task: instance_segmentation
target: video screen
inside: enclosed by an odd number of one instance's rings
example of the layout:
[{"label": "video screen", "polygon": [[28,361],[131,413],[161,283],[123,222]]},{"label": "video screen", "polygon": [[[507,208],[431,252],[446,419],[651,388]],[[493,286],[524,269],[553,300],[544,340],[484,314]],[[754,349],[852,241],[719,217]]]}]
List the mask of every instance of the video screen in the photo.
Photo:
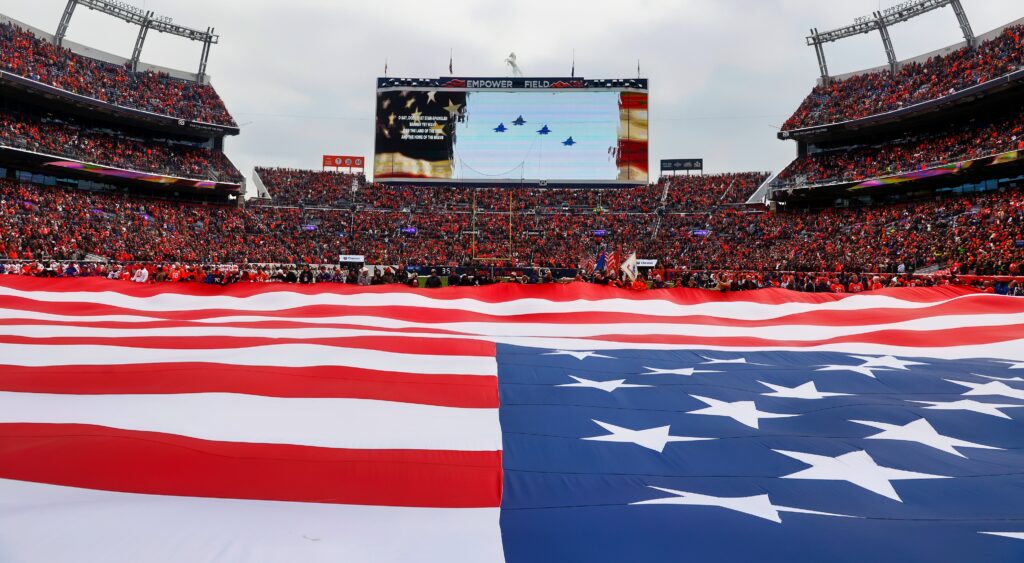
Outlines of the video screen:
[{"label": "video screen", "polygon": [[413,90],[378,91],[374,180],[379,181],[512,182],[643,183],[648,182],[647,125],[647,93],[631,91],[491,91]]}]

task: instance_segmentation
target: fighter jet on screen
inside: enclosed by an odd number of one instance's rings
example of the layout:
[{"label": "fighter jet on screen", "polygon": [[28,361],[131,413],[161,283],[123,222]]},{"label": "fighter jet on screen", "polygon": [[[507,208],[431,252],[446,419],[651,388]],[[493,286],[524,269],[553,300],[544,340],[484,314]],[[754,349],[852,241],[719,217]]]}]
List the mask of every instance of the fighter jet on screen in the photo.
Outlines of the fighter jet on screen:
[{"label": "fighter jet on screen", "polygon": [[521,126],[525,124],[526,122],[522,116],[521,115],[515,120],[511,122],[515,126]]},{"label": "fighter jet on screen", "polygon": [[502,122],[494,129],[495,132],[502,133],[506,131],[507,131],[507,129]]},{"label": "fighter jet on screen", "polygon": [[571,136],[566,140],[561,143],[566,146],[572,146],[576,143]]},{"label": "fighter jet on screen", "polygon": [[551,131],[546,124],[541,128],[541,129],[537,131],[537,133],[543,135],[547,135],[551,133]]}]

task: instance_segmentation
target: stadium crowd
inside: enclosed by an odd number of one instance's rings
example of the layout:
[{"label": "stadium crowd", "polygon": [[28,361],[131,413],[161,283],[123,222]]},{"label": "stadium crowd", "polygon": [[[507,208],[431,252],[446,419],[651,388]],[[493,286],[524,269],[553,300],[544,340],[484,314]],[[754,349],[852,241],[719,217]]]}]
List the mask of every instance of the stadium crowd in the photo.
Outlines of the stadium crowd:
[{"label": "stadium crowd", "polygon": [[[368,263],[397,266],[473,266],[481,263],[510,268],[574,268],[591,260],[602,249],[636,253],[641,258],[656,258],[665,270],[692,271],[808,272],[909,274],[925,268],[957,275],[1024,275],[1024,195],[1020,190],[956,196],[901,204],[858,208],[769,212],[736,205],[663,214],[583,210],[542,210],[538,208],[515,213],[456,211],[448,209],[306,209],[298,207],[231,207],[136,199],[122,195],[34,185],[5,180],[0,181],[0,255],[11,260],[74,262],[97,257],[122,263],[191,264],[336,264],[340,254],[365,255]],[[657,188],[646,189],[656,200]],[[657,201],[642,204],[655,209]]]},{"label": "stadium crowd", "polygon": [[149,71],[133,72],[126,66],[109,63],[76,54],[68,49],[57,46],[11,23],[0,22],[0,69],[48,85],[111,104],[192,121],[231,126],[237,125],[212,85],[174,78],[166,74]]},{"label": "stadium crowd", "polygon": [[724,201],[741,201],[754,192],[769,175],[769,173],[747,172],[726,174],[691,176],[671,176],[663,179],[662,183],[667,184],[666,201],[666,210],[685,213],[700,212],[711,210]]},{"label": "stadium crowd", "polygon": [[835,147],[799,157],[777,176],[778,185],[796,184],[811,185],[857,181],[950,164],[1015,150],[1024,150],[1024,113],[1018,112],[1010,117],[991,122],[965,124],[953,130],[947,129],[937,133],[913,134],[894,139],[890,139],[879,145]]},{"label": "stadium crowd", "polygon": [[244,283],[350,284],[364,286],[402,284],[415,287],[438,288],[444,285],[478,287],[501,283],[532,284],[565,283],[588,283],[643,291],[677,287],[726,291],[738,291],[773,288],[816,293],[858,293],[886,288],[911,287],[930,287],[957,284],[972,285],[987,292],[1024,297],[1024,283],[1011,279],[959,278],[951,275],[891,276],[820,272],[767,273],[720,271],[716,272],[655,269],[639,275],[635,281],[629,281],[613,272],[594,271],[591,275],[578,271],[574,277],[557,278],[547,269],[512,271],[498,275],[487,269],[473,269],[441,276],[435,268],[421,276],[415,269],[354,267],[348,268],[329,265],[260,264],[224,265],[200,264],[154,264],[134,263],[124,264],[28,261],[0,263],[0,274],[56,278],[100,277],[112,280],[147,284],[168,283],[199,283],[221,285]]},{"label": "stadium crowd", "polygon": [[663,178],[659,183],[618,189],[590,189],[517,187],[513,189],[469,189],[453,186],[420,186],[366,183],[363,176],[322,171],[256,167],[256,171],[272,196],[270,200],[257,200],[259,206],[292,206],[348,208],[353,205],[372,210],[428,210],[432,212],[467,212],[471,211],[500,213],[536,211],[540,213],[605,210],[613,212],[649,214],[664,206],[666,211],[689,212],[711,210],[726,196],[733,195],[739,198],[749,194],[768,177],[767,173],[744,173],[698,176],[674,176]]},{"label": "stadium crowd", "polygon": [[784,131],[824,125],[863,118],[943,97],[976,85],[984,83],[1024,67],[1024,25],[1013,25],[1006,28],[996,37],[981,43],[976,48],[964,47],[942,56],[933,57],[923,62],[903,63],[894,75],[887,70],[860,74],[815,87],[783,126]]},{"label": "stadium crowd", "polygon": [[[685,220],[668,222],[669,235],[656,239],[655,256],[679,256],[676,264],[691,269],[740,269],[758,271],[812,271],[905,273],[927,268],[946,269],[955,274],[1000,275],[1022,275],[1024,260],[1024,225],[1024,195],[1019,191],[979,195],[967,195],[910,203],[845,209],[797,210],[775,213],[760,212],[754,213],[732,209],[713,214],[708,221],[695,223],[684,215],[672,218]],[[708,234],[687,239],[686,232],[696,232],[696,225]]]},{"label": "stadium crowd", "polygon": [[323,207],[342,206],[350,201],[353,183],[359,186],[363,184],[363,175],[344,174],[332,172],[283,168],[256,167],[255,171],[272,195],[272,201],[258,200],[257,205],[290,206],[306,206]]},{"label": "stadium crowd", "polygon": [[142,136],[132,136],[107,129],[86,127],[68,116],[58,119],[41,117],[13,109],[0,109],[0,144],[102,165],[187,178],[228,182],[242,182],[242,175],[222,152],[190,144],[169,142]]}]

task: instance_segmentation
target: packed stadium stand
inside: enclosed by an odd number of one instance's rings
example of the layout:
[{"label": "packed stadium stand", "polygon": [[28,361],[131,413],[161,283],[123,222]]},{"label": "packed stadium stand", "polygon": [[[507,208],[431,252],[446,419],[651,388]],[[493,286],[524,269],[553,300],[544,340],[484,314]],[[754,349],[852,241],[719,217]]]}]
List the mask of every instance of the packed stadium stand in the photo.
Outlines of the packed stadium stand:
[{"label": "packed stadium stand", "polygon": [[199,77],[184,72],[138,64],[69,41],[58,47],[53,36],[5,17],[0,17],[0,136],[0,164],[6,174],[23,179],[105,190],[132,190],[140,195],[223,203],[240,201],[245,189],[242,175],[224,154],[225,136],[238,134],[238,128],[207,76]]},{"label": "packed stadium stand", "polygon": [[5,101],[0,111],[0,140],[5,146],[125,169],[185,178],[240,183],[243,177],[222,152],[211,149],[200,143],[164,139],[164,134],[88,120],[74,115],[55,113]]},{"label": "packed stadium stand", "polygon": [[[649,274],[652,285],[749,288],[772,285],[811,291],[857,291],[893,284],[919,283],[907,275],[917,272],[950,276],[1018,276],[1024,274],[1024,172],[1016,155],[1024,148],[1024,108],[1015,74],[1022,64],[1020,23],[989,34],[976,49],[951,48],[944,56],[906,63],[893,75],[871,71],[819,85],[791,118],[779,138],[796,141],[799,156],[777,176],[764,172],[667,176],[652,184],[607,189],[525,186],[512,188],[372,183],[361,174],[257,166],[252,177],[260,195],[242,204],[243,177],[223,153],[224,138],[239,131],[211,85],[97,60],[52,45],[43,33],[6,20],[0,26],[4,54],[0,83],[0,250],[5,272],[60,276],[70,265],[73,272],[131,278],[142,265],[158,279],[205,279],[206,274],[282,280],[305,264],[323,264],[314,279],[355,282],[356,268],[338,266],[339,255],[361,256],[365,263],[395,267],[386,279],[380,270],[373,282],[404,281],[400,268],[520,271],[542,279],[545,268],[589,278],[598,255],[636,255],[659,263]],[[983,98],[953,98],[979,85],[992,88]],[[137,97],[140,85],[153,86],[157,96]],[[54,157],[72,165],[54,167]]]},{"label": "packed stadium stand", "polygon": [[806,154],[798,158],[779,175],[779,184],[786,185],[793,183],[807,185],[832,184],[861,181],[884,176],[891,176],[940,166],[949,163],[957,163],[1024,149],[1024,106],[1004,114],[987,118],[974,118],[953,126],[938,125],[914,130],[879,141],[861,140],[838,143],[834,146],[822,145],[817,152]]},{"label": "packed stadium stand", "polygon": [[[326,207],[344,206],[351,198],[350,194],[364,182],[362,175],[342,174],[320,171],[277,168],[256,167],[255,173],[270,193],[274,206],[295,206],[300,205]],[[252,203],[259,205],[269,205],[270,201],[258,201]]]},{"label": "packed stadium stand", "polygon": [[[485,207],[475,210],[439,195],[462,189],[461,199],[500,200],[511,193],[502,189],[424,188],[414,208],[403,201],[404,188],[372,185],[351,200],[354,208],[304,208],[293,206],[250,206],[245,209],[141,199],[131,195],[89,192],[72,188],[40,186],[8,180],[0,184],[0,250],[9,259],[80,260],[93,255],[114,260],[195,263],[336,263],[339,254],[365,254],[368,263],[389,265],[470,266],[485,257],[502,266],[574,268],[603,248],[618,248],[661,260],[664,267],[694,270],[805,271],[901,273],[940,267],[955,273],[986,275],[1020,275],[1024,253],[1017,242],[1024,239],[1024,198],[1019,183],[1006,191],[954,195],[906,203],[828,210],[793,209],[775,213],[740,205],[696,205],[668,213],[551,207],[535,203],[561,200],[569,194],[535,188],[524,194],[527,203],[511,213]],[[682,177],[653,186],[644,195],[619,196],[619,209],[658,208],[658,189],[683,192],[710,182],[731,183],[742,177],[746,189],[755,186],[764,174]],[[380,206],[384,199],[403,203]]]},{"label": "packed stadium stand", "polygon": [[827,203],[845,205],[884,202],[894,195],[914,191],[920,196],[938,190],[1003,189],[1024,174],[1019,152],[1024,148],[1024,55],[1024,22],[1017,21],[978,38],[975,45],[960,44],[896,65],[895,71],[877,69],[834,78],[823,78],[784,126],[778,138],[797,141],[797,158],[762,188],[748,201],[819,207]]},{"label": "packed stadium stand", "polygon": [[56,46],[49,40],[11,21],[0,21],[0,50],[4,55],[0,63],[0,70],[45,85],[113,105],[172,117],[189,121],[229,126],[236,125],[223,102],[212,86],[178,78],[160,72],[148,71],[132,72],[126,66],[98,60],[77,54],[69,49]]},{"label": "packed stadium stand", "polygon": [[1016,23],[1003,28],[975,47],[965,45],[941,56],[930,56],[923,61],[913,60],[902,64],[897,72],[881,71],[858,73],[848,77],[829,81],[814,88],[796,111],[783,126],[783,131],[789,131],[863,119],[950,96],[977,86],[995,83],[1020,70],[1024,63],[1024,24]]}]

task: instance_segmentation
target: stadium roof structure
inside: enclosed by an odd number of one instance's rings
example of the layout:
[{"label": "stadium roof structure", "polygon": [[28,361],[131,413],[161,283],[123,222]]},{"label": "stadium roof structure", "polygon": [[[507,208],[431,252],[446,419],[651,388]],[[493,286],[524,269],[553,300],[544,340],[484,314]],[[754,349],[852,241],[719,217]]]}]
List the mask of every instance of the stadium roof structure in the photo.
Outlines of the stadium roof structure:
[{"label": "stadium roof structure", "polygon": [[69,27],[75,8],[79,5],[112,16],[139,27],[139,31],[131,58],[129,60],[132,70],[137,70],[141,52],[149,30],[170,34],[194,41],[202,42],[203,46],[198,70],[195,76],[198,82],[204,82],[211,45],[219,42],[219,36],[214,33],[214,28],[209,27],[204,31],[173,23],[170,17],[156,15],[152,10],[146,10],[115,0],[68,0],[54,37],[55,45],[61,45]]},{"label": "stadium roof structure", "polygon": [[806,38],[808,46],[814,46],[822,79],[826,84],[830,78],[823,46],[826,43],[838,41],[846,38],[878,31],[892,72],[896,71],[899,63],[888,30],[889,26],[908,21],[929,12],[948,6],[952,6],[967,44],[972,46],[976,43],[972,28],[959,0],[910,0],[881,11],[876,11],[870,16],[857,18],[853,24],[821,33],[816,28],[810,29],[810,35]]},{"label": "stadium roof structure", "polygon": [[[969,106],[979,100],[999,101],[1019,95],[1024,85],[1024,68],[1018,68],[1001,76],[937,98],[858,118],[820,125],[807,126],[777,132],[777,139],[784,140],[813,141],[860,135],[867,131],[906,126],[943,111]],[[910,63],[923,63],[932,58],[944,57],[957,50],[973,44],[981,44],[997,37],[1010,27],[1024,24],[1024,17],[977,36],[972,35],[973,43],[962,42],[899,61],[896,69]],[[829,77],[834,81],[868,73],[883,72],[886,67],[877,67]]]},{"label": "stadium roof structure", "polygon": [[926,119],[939,112],[958,107],[966,106],[984,98],[990,101],[1001,101],[1005,98],[1019,95],[1024,83],[1024,69],[1019,69],[995,79],[934,99],[866,117],[824,125],[781,131],[777,134],[779,140],[813,141],[822,139],[844,137],[887,126],[905,126],[911,121]]},{"label": "stadium roof structure", "polygon": [[[188,136],[213,138],[240,134],[239,126],[187,119],[107,102],[11,72],[0,70],[0,94],[27,100],[42,101],[89,116],[102,115],[119,122],[123,121],[147,129]],[[10,24],[29,32],[42,40],[54,43],[81,56],[105,63],[121,66],[127,65],[130,61],[124,57],[66,39],[57,40],[56,35],[0,13],[0,24]],[[195,73],[141,62],[137,62],[136,69],[162,74],[180,80],[195,80]],[[209,84],[208,74],[204,83]]]}]

